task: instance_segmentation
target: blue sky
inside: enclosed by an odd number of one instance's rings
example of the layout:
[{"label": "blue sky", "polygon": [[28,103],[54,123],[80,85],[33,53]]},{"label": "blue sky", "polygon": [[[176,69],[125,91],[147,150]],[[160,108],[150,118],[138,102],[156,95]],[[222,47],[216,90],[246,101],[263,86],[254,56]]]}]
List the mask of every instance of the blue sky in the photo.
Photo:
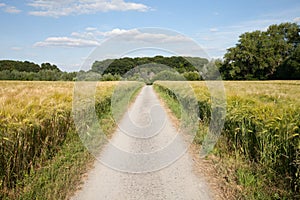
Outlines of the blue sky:
[{"label": "blue sky", "polygon": [[200,45],[211,58],[222,58],[227,48],[234,46],[238,40],[238,36],[242,33],[257,30],[265,30],[269,25],[284,22],[293,22],[300,23],[300,0],[259,0],[255,1],[229,0],[187,0],[183,1],[159,0],[54,0],[0,0],[0,24],[1,28],[0,35],[1,40],[0,51],[0,59],[27,60],[40,64],[44,62],[51,62],[66,71],[77,71],[85,60],[104,40],[112,36],[123,34],[138,34],[137,28],[150,27],[156,27],[164,29],[171,29],[192,39]]}]

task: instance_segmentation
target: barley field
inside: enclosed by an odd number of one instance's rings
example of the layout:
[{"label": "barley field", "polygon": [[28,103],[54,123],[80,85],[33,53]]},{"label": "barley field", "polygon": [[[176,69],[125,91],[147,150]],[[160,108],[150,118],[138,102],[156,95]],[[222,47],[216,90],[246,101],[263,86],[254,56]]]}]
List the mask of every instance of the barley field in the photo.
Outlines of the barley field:
[{"label": "barley field", "polygon": [[[299,198],[300,176],[300,103],[300,81],[242,81],[224,81],[226,96],[226,116],[225,123],[219,145],[228,154],[233,154],[235,158],[240,157],[249,164],[251,172],[249,172],[246,178],[243,169],[237,171],[237,180],[241,185],[250,186],[252,183],[256,188],[263,187],[261,184],[268,186],[269,193],[263,198]],[[199,117],[202,119],[200,125],[208,126],[210,120],[211,108],[211,101],[209,92],[206,86],[205,82],[189,82],[195,93],[199,107]],[[171,94],[179,88],[180,88],[181,82],[156,82],[154,85],[161,91]],[[195,138],[195,142],[201,144],[205,134],[200,131]],[[252,199],[263,197],[254,194]],[[262,181],[255,179],[264,179]],[[218,144],[215,148],[217,150]]]},{"label": "barley field", "polygon": [[[240,161],[247,164],[238,164],[239,168],[234,169],[235,177],[234,181],[242,187],[243,194],[242,198],[249,199],[259,199],[298,198],[300,183],[300,141],[299,137],[300,117],[300,81],[243,81],[224,81],[226,96],[226,118],[222,134],[213,152],[221,156],[228,155],[234,158],[235,165]],[[10,197],[15,199],[20,198],[17,194],[10,195],[11,190],[15,194],[14,188],[19,186],[24,178],[34,174],[36,170],[52,168],[44,164],[52,159],[64,148],[71,146],[67,137],[78,137],[72,116],[72,109],[74,82],[36,82],[2,81],[0,85],[0,184],[0,198]],[[211,102],[210,95],[205,82],[189,82],[197,98],[199,110],[199,130],[195,138],[194,142],[201,145],[211,118]],[[111,132],[114,123],[111,119],[111,99],[118,82],[97,82],[95,109],[104,128]],[[182,91],[181,82],[158,81],[154,83],[154,87],[159,91],[166,94],[176,102],[174,91]],[[114,97],[114,101],[120,103],[116,105],[121,112],[115,115],[121,117],[124,106],[131,98],[118,92]],[[143,84],[132,82],[119,90],[128,93],[135,88],[141,88]],[[37,179],[41,184],[36,186],[41,198],[46,192],[40,189],[45,182],[38,174]],[[50,193],[53,197],[60,198],[67,196],[61,193],[66,186],[62,185],[56,195]],[[27,198],[33,198],[36,194],[34,187]],[[174,110],[180,118],[180,110],[177,103]],[[21,186],[26,188],[20,192],[27,191],[26,186]],[[69,163],[72,167],[74,161]],[[188,96],[184,95],[188,102]],[[72,173],[78,173],[77,169]],[[53,176],[48,174],[43,176]],[[50,188],[46,191],[54,190]],[[259,190],[263,188],[263,193]]]},{"label": "barley field", "polygon": [[[73,93],[75,82],[39,82],[1,81],[0,84],[0,164],[0,199],[5,197],[8,198],[11,191],[20,184],[22,180],[32,174],[37,170],[45,168],[44,164],[53,158],[61,149],[63,144],[68,147],[73,144],[64,144],[67,137],[78,138],[75,128],[72,112]],[[106,128],[110,130],[114,123],[110,121],[110,103],[113,92],[118,82],[98,82],[96,87],[95,100],[95,109],[99,118],[103,119],[102,123],[109,127]],[[128,92],[132,86],[137,84],[132,81],[124,92]],[[9,198],[17,198],[15,193]],[[31,198],[35,193],[31,191]],[[141,88],[142,83],[138,83]]]}]

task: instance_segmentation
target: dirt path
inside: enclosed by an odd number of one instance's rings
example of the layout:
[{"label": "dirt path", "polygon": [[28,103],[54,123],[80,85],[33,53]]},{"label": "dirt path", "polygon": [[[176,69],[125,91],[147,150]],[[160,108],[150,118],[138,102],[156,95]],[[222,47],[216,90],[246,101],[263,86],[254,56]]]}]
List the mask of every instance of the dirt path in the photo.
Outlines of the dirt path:
[{"label": "dirt path", "polygon": [[195,166],[193,156],[184,150],[184,143],[166,112],[161,105],[151,86],[145,86],[127,113],[120,122],[119,126],[108,145],[103,150],[99,158],[100,162],[95,162],[94,168],[90,171],[82,189],[73,196],[72,200],[90,200],[95,199],[106,200],[133,200],[144,199],[148,200],[165,199],[180,199],[184,200],[195,199],[215,199],[216,196],[212,193],[204,178],[194,173],[193,169]]}]

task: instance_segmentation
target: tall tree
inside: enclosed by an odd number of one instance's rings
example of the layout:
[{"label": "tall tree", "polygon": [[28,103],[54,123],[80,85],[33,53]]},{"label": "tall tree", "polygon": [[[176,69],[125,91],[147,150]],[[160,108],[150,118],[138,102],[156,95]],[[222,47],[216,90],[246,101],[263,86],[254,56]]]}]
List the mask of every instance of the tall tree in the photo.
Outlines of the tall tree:
[{"label": "tall tree", "polygon": [[300,30],[299,26],[294,23],[284,23],[277,25],[272,25],[265,31],[256,31],[249,33],[248,32],[241,35],[237,45],[235,47],[228,49],[228,50],[224,57],[224,64],[220,67],[220,71],[225,79],[259,79],[261,80],[273,78],[278,67],[288,58],[294,53],[299,44],[300,38],[299,34]]}]

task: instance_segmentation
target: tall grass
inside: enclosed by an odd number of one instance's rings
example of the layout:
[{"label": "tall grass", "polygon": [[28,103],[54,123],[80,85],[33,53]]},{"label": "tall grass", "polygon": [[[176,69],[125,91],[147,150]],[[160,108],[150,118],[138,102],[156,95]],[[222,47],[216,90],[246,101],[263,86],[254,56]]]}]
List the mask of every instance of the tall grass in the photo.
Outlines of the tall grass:
[{"label": "tall grass", "polygon": [[[262,198],[300,198],[299,194],[300,182],[300,140],[299,136],[300,118],[300,81],[271,81],[267,82],[224,82],[225,86],[227,99],[227,112],[225,124],[222,134],[227,141],[219,141],[226,146],[227,153],[235,155],[240,155],[251,163],[253,177],[259,177],[266,188],[264,192],[268,194]],[[191,86],[193,87],[198,100],[199,110],[199,116],[206,127],[209,123],[211,110],[210,105],[210,97],[205,82],[190,82]],[[169,88],[169,92],[180,86],[179,82],[155,82],[157,88]],[[249,194],[253,199],[262,197],[257,194]],[[240,170],[236,173],[242,177],[245,172]],[[199,132],[197,138],[203,138],[203,133]],[[201,144],[201,140],[196,141]]]},{"label": "tall grass", "polygon": [[24,83],[18,82],[1,82],[1,92],[0,135],[0,158],[1,166],[0,177],[2,189],[9,189],[14,187],[18,180],[33,169],[39,167],[42,162],[50,158],[57,152],[59,147],[65,139],[67,133],[72,125],[71,113],[72,90],[73,83],[59,83],[53,84],[38,82],[28,82]]}]

